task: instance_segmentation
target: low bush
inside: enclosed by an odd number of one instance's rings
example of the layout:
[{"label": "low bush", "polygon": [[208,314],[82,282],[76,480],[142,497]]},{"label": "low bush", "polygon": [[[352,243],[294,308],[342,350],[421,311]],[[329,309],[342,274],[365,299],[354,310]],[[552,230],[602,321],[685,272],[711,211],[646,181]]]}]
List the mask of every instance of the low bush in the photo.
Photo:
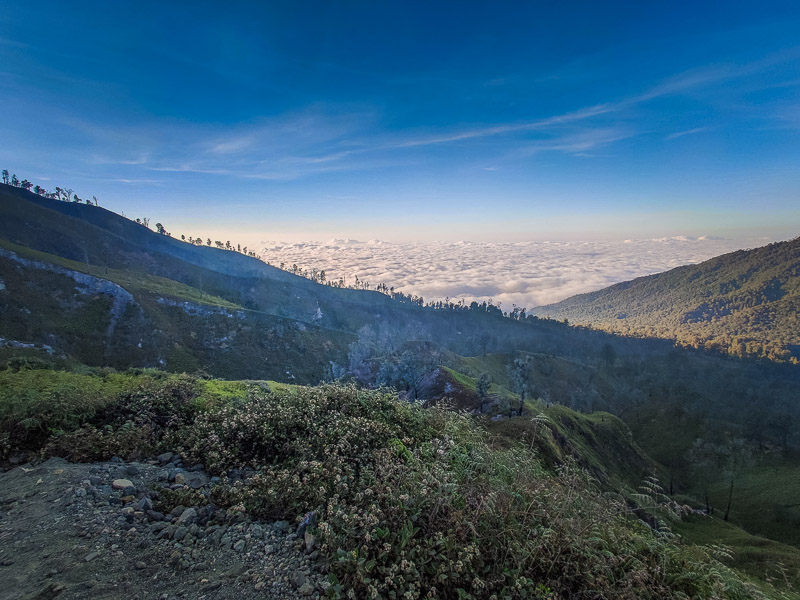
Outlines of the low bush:
[{"label": "low bush", "polygon": [[133,458],[143,457],[175,431],[191,421],[198,409],[198,383],[194,378],[182,375],[120,374],[116,373],[86,374],[47,370],[22,370],[18,372],[0,371],[0,460],[17,450],[38,451],[47,446],[46,452],[75,460],[101,459],[116,455]]},{"label": "low bush", "polygon": [[329,386],[268,394],[252,390],[250,398],[198,416],[181,434],[182,452],[222,474],[227,468],[249,466],[259,471],[243,485],[234,487],[224,501],[236,509],[272,519],[315,513],[313,531],[330,563],[332,596],[357,598],[758,598],[758,593],[704,549],[683,546],[667,532],[654,532],[631,515],[623,498],[602,493],[584,471],[569,463],[554,474],[545,472],[532,450],[518,446],[494,450],[486,433],[468,416],[438,409],[423,409],[398,401],[394,395],[351,387]]}]

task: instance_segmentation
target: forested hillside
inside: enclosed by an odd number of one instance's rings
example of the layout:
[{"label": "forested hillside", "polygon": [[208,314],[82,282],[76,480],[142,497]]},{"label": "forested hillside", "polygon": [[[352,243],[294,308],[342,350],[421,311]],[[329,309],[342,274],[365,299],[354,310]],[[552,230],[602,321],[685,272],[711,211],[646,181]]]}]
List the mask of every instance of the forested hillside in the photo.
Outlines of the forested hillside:
[{"label": "forested hillside", "polygon": [[681,345],[697,348],[716,349],[734,356],[762,357],[775,360],[797,362],[800,356],[800,237],[792,240],[750,250],[743,250],[720,256],[696,265],[684,266],[666,272],[621,283],[599,291],[575,296],[558,303],[533,309],[534,314],[627,335],[650,336],[676,340]]}]

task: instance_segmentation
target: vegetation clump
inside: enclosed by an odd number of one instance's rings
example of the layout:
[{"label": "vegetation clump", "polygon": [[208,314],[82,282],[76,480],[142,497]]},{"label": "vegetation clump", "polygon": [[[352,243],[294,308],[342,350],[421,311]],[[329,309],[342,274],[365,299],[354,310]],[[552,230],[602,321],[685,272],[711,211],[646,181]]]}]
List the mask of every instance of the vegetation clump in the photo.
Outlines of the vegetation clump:
[{"label": "vegetation clump", "polygon": [[329,595],[341,598],[760,598],[766,596],[723,563],[730,559],[726,552],[685,543],[653,516],[660,508],[643,497],[635,507],[621,495],[607,492],[568,456],[555,468],[531,445],[497,440],[470,415],[401,401],[394,392],[338,385],[315,387],[266,386],[261,382],[223,382],[149,372],[86,374],[25,370],[0,372],[0,434],[5,435],[6,454],[25,448],[78,460],[106,459],[115,456],[145,458],[167,450],[180,452],[188,464],[204,463],[206,470],[223,478],[206,500],[164,496],[161,505],[211,502],[232,514],[243,513],[262,519],[288,519],[304,525],[306,548],[317,548],[330,576]]},{"label": "vegetation clump", "polygon": [[639,598],[758,597],[756,592],[704,549],[684,545],[665,530],[655,531],[632,517],[623,497],[601,493],[592,479],[572,462],[551,474],[544,469],[533,450],[517,445],[493,450],[488,434],[466,415],[399,402],[393,394],[337,385],[268,393],[253,391],[247,399],[200,415],[181,435],[184,453],[222,474],[229,467],[253,467],[258,472],[242,485],[234,486],[225,501],[235,508],[269,519],[305,514],[309,532],[330,562],[331,592],[336,597],[401,598]]}]

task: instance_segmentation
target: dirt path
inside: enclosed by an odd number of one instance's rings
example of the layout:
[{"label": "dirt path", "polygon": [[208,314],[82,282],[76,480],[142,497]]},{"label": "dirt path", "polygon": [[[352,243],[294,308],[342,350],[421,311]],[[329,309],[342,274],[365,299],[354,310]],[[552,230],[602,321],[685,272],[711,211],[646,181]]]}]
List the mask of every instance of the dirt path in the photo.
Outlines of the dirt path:
[{"label": "dirt path", "polygon": [[206,494],[215,482],[199,470],[184,470],[177,461],[148,464],[118,462],[75,464],[57,458],[35,465],[28,465],[0,474],[0,600],[23,599],[119,598],[134,599],[211,598],[323,598],[326,579],[316,558],[313,536],[300,536],[288,522],[262,523],[239,520],[212,506],[178,507],[166,516],[153,510],[150,499],[159,488],[190,486]]}]

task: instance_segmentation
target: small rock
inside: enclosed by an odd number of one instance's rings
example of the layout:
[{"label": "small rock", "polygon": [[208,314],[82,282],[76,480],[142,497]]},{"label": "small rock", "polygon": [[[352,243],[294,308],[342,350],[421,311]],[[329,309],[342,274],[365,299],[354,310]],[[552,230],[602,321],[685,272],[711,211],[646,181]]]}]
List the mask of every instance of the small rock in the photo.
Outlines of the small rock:
[{"label": "small rock", "polygon": [[314,585],[310,581],[306,581],[299,587],[297,591],[303,596],[311,596],[314,592]]},{"label": "small rock", "polygon": [[85,562],[90,562],[100,556],[100,552],[96,551],[93,551],[86,555],[84,559]]},{"label": "small rock", "polygon": [[188,508],[183,511],[178,519],[177,524],[180,525],[191,525],[197,521],[197,512],[195,508]]},{"label": "small rock", "polygon": [[307,581],[307,577],[304,573],[300,571],[296,571],[291,577],[291,582],[297,590],[304,585]]},{"label": "small rock", "polygon": [[316,537],[307,530],[304,534],[305,548],[307,553],[312,552],[316,547],[318,542]]},{"label": "small rock", "polygon": [[188,532],[188,528],[184,526],[179,526],[175,531],[173,538],[175,541],[179,541],[183,540],[186,536]]},{"label": "small rock", "polygon": [[237,552],[241,552],[244,550],[246,543],[244,540],[238,540],[233,546],[233,550]]},{"label": "small rock", "polygon": [[278,532],[282,533],[288,530],[290,526],[289,522],[285,520],[281,521],[279,521],[275,523],[274,522],[273,529]]},{"label": "small rock", "polygon": [[186,485],[193,489],[198,489],[203,487],[208,484],[208,478],[204,474],[200,473],[192,473],[187,477],[185,479]]},{"label": "small rock", "polygon": [[133,483],[127,479],[116,479],[112,481],[112,488],[116,490],[125,490],[126,488],[133,487]]},{"label": "small rock", "polygon": [[160,463],[165,464],[169,463],[173,458],[174,454],[171,452],[166,452],[157,456],[157,458]]},{"label": "small rock", "polygon": [[142,570],[146,568],[146,563],[145,563],[142,561],[137,561],[135,564],[135,568],[138,570]]},{"label": "small rock", "polygon": [[185,475],[182,473],[176,473],[174,480],[175,484],[184,485],[186,481]]},{"label": "small rock", "polygon": [[149,497],[145,496],[138,501],[135,506],[139,510],[145,512],[153,510],[153,505],[151,500]]}]

